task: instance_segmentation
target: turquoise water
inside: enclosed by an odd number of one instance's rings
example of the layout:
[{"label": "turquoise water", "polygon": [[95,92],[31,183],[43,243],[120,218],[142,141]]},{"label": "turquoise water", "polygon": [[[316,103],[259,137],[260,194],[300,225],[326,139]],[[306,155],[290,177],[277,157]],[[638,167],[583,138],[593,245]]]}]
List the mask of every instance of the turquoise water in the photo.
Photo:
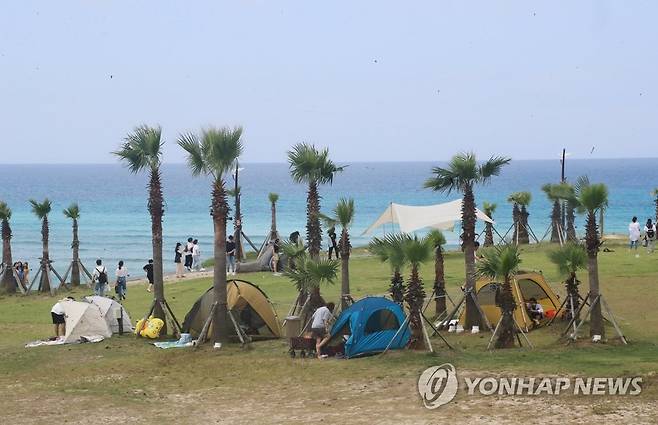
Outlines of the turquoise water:
[{"label": "turquoise water", "polygon": [[[82,260],[90,266],[96,258],[102,258],[110,267],[123,258],[134,276],[141,275],[141,267],[150,256],[150,224],[146,206],[146,175],[132,175],[118,165],[0,165],[0,198],[9,204],[14,213],[12,218],[14,258],[31,261],[36,266],[40,252],[40,222],[30,211],[28,200],[48,197],[54,202],[51,217],[51,255],[58,270],[65,270],[70,260],[71,222],[60,212],[73,201],[79,202],[81,209],[80,231]],[[353,245],[363,245],[369,240],[360,233],[392,202],[420,205],[438,203],[460,198],[458,193],[447,195],[424,189],[423,183],[436,163],[352,163],[335,180],[333,186],[321,187],[323,209],[327,212],[340,197],[346,196],[355,198],[357,212],[353,230]],[[619,160],[568,160],[566,177],[573,182],[581,174],[588,174],[592,182],[605,182],[610,189],[610,206],[605,218],[605,232],[626,233],[628,220],[635,214],[643,221],[654,214],[651,192],[658,184],[658,159],[623,159]],[[305,187],[291,182],[286,164],[276,164],[245,164],[241,174],[243,221],[245,233],[257,244],[262,241],[270,226],[269,192],[280,193],[277,214],[279,231],[285,236],[295,230],[305,231]],[[173,271],[173,249],[176,241],[183,241],[190,235],[199,239],[204,259],[212,255],[212,225],[209,213],[210,181],[192,176],[183,164],[168,164],[162,167],[166,210],[164,221],[165,270]],[[484,200],[499,204],[495,217],[499,231],[503,234],[511,224],[511,206],[504,201],[511,192],[525,190],[533,192],[533,199],[529,209],[531,227],[540,238],[549,224],[550,205],[540,188],[545,182],[558,182],[560,171],[559,161],[537,161],[515,161],[488,185],[476,189],[476,200],[480,205]],[[455,244],[459,237],[457,232],[446,234],[450,244]],[[577,217],[578,230],[582,231],[583,218]]]}]

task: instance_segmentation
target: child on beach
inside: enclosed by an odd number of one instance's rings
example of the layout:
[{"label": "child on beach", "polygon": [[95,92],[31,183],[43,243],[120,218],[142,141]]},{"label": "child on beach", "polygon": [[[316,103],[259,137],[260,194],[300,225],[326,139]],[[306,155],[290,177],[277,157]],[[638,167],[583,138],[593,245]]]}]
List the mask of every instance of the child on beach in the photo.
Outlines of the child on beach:
[{"label": "child on beach", "polygon": [[153,275],[153,259],[149,259],[148,263],[143,267],[143,269],[146,273],[146,274],[149,284],[147,288],[147,292],[151,292],[153,287],[154,280]]}]

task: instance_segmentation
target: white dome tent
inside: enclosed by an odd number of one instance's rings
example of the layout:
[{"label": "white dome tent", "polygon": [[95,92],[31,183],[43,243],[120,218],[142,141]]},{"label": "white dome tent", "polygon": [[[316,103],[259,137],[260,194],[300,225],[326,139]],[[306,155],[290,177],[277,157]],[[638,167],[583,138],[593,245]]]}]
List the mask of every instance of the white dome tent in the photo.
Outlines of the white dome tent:
[{"label": "white dome tent", "polygon": [[122,319],[123,328],[123,332],[133,332],[134,329],[129,315],[123,306],[114,299],[93,295],[95,296],[88,296],[83,298],[84,301],[95,305],[99,308],[102,317],[114,335],[115,334],[119,333],[119,328],[118,319]]}]

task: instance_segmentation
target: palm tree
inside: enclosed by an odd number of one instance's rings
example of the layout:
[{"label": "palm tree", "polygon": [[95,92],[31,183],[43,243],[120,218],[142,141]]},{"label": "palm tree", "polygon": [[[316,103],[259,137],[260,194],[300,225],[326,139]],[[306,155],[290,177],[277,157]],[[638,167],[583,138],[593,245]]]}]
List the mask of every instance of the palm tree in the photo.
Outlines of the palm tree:
[{"label": "palm tree", "polygon": [[2,275],[0,278],[0,290],[7,293],[15,293],[17,283],[13,273],[13,264],[11,248],[12,231],[9,223],[12,214],[11,210],[5,202],[0,202],[0,213],[1,229],[3,249],[2,254],[2,263],[4,267],[2,270]]},{"label": "palm tree", "polygon": [[443,247],[446,243],[445,237],[441,231],[437,229],[432,229],[427,236],[429,242],[434,251],[435,267],[434,287],[435,305],[435,317],[441,316],[446,310],[446,300],[445,281],[444,260]]},{"label": "palm tree", "polygon": [[518,270],[521,261],[519,254],[518,247],[514,245],[506,245],[506,246],[485,251],[483,254],[483,258],[478,264],[478,274],[493,279],[502,279],[503,282],[496,294],[496,303],[499,307],[501,311],[501,320],[498,327],[497,339],[495,345],[496,348],[510,348],[514,347],[515,328],[514,317],[514,311],[517,307],[512,292],[511,280]]},{"label": "palm tree", "polygon": [[190,133],[179,136],[178,144],[187,152],[187,162],[194,176],[207,175],[212,176],[212,191],[211,212],[214,228],[214,260],[213,283],[216,307],[213,319],[213,342],[228,342],[229,332],[227,309],[226,252],[226,226],[229,209],[224,177],[230,170],[242,152],[243,147],[241,141],[242,127],[232,128],[210,128],[203,130],[200,136]]},{"label": "palm tree", "polygon": [[415,236],[406,242],[404,248],[405,256],[411,266],[411,274],[407,284],[404,299],[407,304],[409,311],[409,322],[411,330],[411,338],[409,344],[410,348],[415,349],[421,349],[425,347],[423,336],[422,312],[425,295],[422,281],[419,275],[419,268],[421,264],[429,260],[431,253],[432,241],[427,238],[420,239]]},{"label": "palm tree", "polygon": [[278,236],[276,224],[276,204],[279,199],[279,195],[276,193],[269,193],[268,198],[271,205],[271,224],[270,239],[275,240]]},{"label": "palm tree", "polygon": [[608,188],[603,184],[590,184],[587,178],[581,178],[576,189],[576,193],[579,205],[579,212],[586,214],[585,239],[585,243],[588,259],[589,289],[590,297],[591,313],[590,336],[599,335],[603,338],[605,330],[603,324],[603,319],[600,302],[594,304],[594,300],[598,298],[600,294],[599,286],[598,263],[598,253],[601,243],[596,218],[596,213],[606,209],[608,202]]},{"label": "palm tree", "polygon": [[404,299],[405,287],[403,278],[401,272],[407,261],[405,255],[404,247],[410,238],[408,234],[390,234],[382,239],[375,237],[369,244],[368,250],[379,258],[383,262],[388,262],[392,270],[392,276],[389,291],[394,302],[402,306]]},{"label": "palm tree", "polygon": [[582,245],[570,242],[555,250],[548,253],[549,258],[557,267],[560,274],[566,277],[564,282],[567,294],[571,300],[568,305],[568,309],[573,309],[574,312],[578,310],[580,302],[579,286],[580,282],[577,278],[577,272],[587,266],[587,254]]},{"label": "palm tree", "polygon": [[560,185],[548,183],[543,185],[541,189],[545,193],[549,200],[553,205],[551,215],[551,243],[562,243],[562,238],[560,226],[562,218],[561,197],[560,199],[557,187]]},{"label": "palm tree", "polygon": [[80,271],[79,248],[78,225],[78,220],[80,216],[80,211],[77,203],[72,203],[68,208],[63,210],[63,214],[68,218],[72,220],[72,229],[73,235],[71,247],[73,256],[71,266],[71,285],[75,287],[80,285]]},{"label": "palm tree", "polygon": [[653,190],[653,195],[655,198],[655,202],[654,200],[655,206],[655,218],[656,218],[655,222],[658,222],[658,188],[657,188]]},{"label": "palm tree", "polygon": [[508,197],[508,202],[513,202],[513,218],[515,226],[515,229],[513,237],[514,243],[519,244],[529,244],[529,235],[528,218],[529,214],[526,207],[528,206],[532,198],[530,192],[515,192]]},{"label": "palm tree", "polygon": [[302,314],[303,323],[306,323],[309,315],[319,307],[325,304],[325,302],[321,295],[320,287],[324,284],[333,284],[337,276],[338,268],[339,264],[337,260],[313,260],[309,255],[304,252],[299,255],[295,261],[295,268],[288,268],[283,274],[290,278],[299,293],[309,293],[310,295]]},{"label": "palm tree", "polygon": [[[433,168],[433,176],[425,182],[425,187],[437,191],[450,193],[454,190],[462,192],[463,196],[462,209],[462,238],[465,257],[465,290],[470,293],[474,290],[476,278],[475,271],[475,239],[476,207],[473,189],[474,185],[487,183],[492,177],[498,175],[503,167],[509,163],[512,159],[501,157],[492,157],[483,164],[478,164],[474,153],[463,153],[453,157],[446,168],[438,167]],[[469,328],[474,325],[479,325],[480,321],[477,307],[471,297],[466,297],[466,312],[465,327]]]},{"label": "palm tree", "polygon": [[[489,222],[485,222],[485,237],[483,246],[485,247],[494,246],[493,229],[493,224]],[[493,220],[493,215],[495,212],[498,205],[494,203],[484,202],[483,205],[483,211],[487,216]]]},{"label": "palm tree", "polygon": [[[162,224],[164,213],[164,202],[160,168],[162,163],[162,131],[160,127],[151,127],[144,125],[136,127],[126,136],[118,151],[111,152],[127,166],[131,173],[136,174],[145,170],[149,175],[147,208],[151,221],[154,295],[155,302],[153,316],[162,320],[166,323],[164,308],[165,301],[163,279],[163,235]],[[163,328],[163,334],[166,334],[166,324]]]},{"label": "palm tree", "polygon": [[50,265],[49,252],[49,228],[48,215],[51,211],[51,201],[46,198],[43,202],[40,203],[32,199],[29,201],[32,207],[32,211],[42,222],[42,228],[41,232],[42,236],[42,253],[41,264],[40,266],[42,271],[40,280],[39,291],[44,292],[51,292],[51,286],[49,269]]},{"label": "palm tree", "polygon": [[340,251],[341,269],[341,308],[345,310],[348,306],[348,298],[350,295],[349,260],[351,249],[349,230],[354,219],[355,212],[354,199],[341,198],[333,210],[333,217],[322,215],[322,217],[329,227],[339,224],[342,228],[341,234],[338,246]]},{"label": "palm tree", "polygon": [[297,183],[304,183],[308,185],[307,202],[307,223],[306,227],[309,255],[314,259],[318,259],[321,248],[320,207],[320,196],[317,187],[322,184],[331,184],[335,175],[345,168],[338,166],[328,158],[328,149],[318,150],[315,146],[304,143],[300,143],[294,146],[288,153],[288,160],[292,179]]}]

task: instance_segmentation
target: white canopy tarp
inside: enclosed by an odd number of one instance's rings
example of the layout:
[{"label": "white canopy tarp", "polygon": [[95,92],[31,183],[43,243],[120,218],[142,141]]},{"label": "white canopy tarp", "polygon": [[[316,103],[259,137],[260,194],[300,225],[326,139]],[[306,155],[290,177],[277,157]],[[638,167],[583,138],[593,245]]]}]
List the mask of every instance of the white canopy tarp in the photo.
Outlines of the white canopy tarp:
[{"label": "white canopy tarp", "polygon": [[[425,206],[414,206],[391,203],[387,208],[371,226],[363,232],[363,235],[368,234],[380,226],[387,224],[398,224],[402,232],[408,233],[425,228],[435,228],[443,230],[454,230],[455,222],[461,221],[462,217],[461,209],[462,205],[462,200],[458,199],[447,203]],[[476,209],[476,213],[477,219],[485,222],[494,223],[494,221],[478,209]]]}]

